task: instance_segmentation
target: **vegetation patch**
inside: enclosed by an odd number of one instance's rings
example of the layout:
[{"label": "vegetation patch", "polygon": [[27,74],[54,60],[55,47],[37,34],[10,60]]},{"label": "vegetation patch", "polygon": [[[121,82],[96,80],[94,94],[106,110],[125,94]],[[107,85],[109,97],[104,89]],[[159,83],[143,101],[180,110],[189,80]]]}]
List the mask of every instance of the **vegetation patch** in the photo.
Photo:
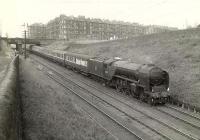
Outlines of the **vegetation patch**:
[{"label": "vegetation patch", "polygon": [[[109,41],[90,44],[84,44],[84,46],[76,44],[76,45],[69,44],[64,50],[71,52],[74,52],[104,57],[114,57],[118,56],[126,60],[130,60],[136,63],[153,63],[158,66],[168,71],[170,76],[170,94],[182,101],[200,107],[200,92],[195,92],[200,90],[200,86],[195,86],[200,84],[199,78],[197,76],[200,72],[200,40],[199,42],[200,34],[200,29],[191,29],[189,30],[175,31],[164,33],[148,35],[122,40]],[[195,98],[194,100],[193,95]]]},{"label": "vegetation patch", "polygon": [[111,140],[115,138],[111,135],[96,123],[90,119],[82,109],[74,102],[72,97],[60,86],[53,81],[48,78],[42,71],[37,69],[38,66],[30,62],[27,58],[26,61],[21,61],[20,72],[20,88],[22,100],[23,131],[23,139],[30,140],[36,139],[39,140],[55,140],[53,139],[60,140]]}]

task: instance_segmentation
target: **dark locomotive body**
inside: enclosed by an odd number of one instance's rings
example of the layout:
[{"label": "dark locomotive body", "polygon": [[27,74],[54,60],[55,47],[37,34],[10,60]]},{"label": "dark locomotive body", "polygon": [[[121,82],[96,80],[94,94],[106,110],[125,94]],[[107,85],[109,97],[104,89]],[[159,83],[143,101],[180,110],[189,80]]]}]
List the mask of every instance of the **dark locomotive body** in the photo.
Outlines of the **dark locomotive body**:
[{"label": "dark locomotive body", "polygon": [[117,59],[106,59],[85,55],[65,52],[61,51],[57,51],[45,49],[40,47],[34,46],[29,50],[33,53],[40,55],[65,66],[69,68],[80,72],[99,80],[109,86],[115,87],[119,91],[128,94],[132,95],[137,98],[150,104],[161,103],[166,103],[170,96],[168,92],[169,88],[169,76],[167,72],[151,64],[138,64],[130,62]]}]

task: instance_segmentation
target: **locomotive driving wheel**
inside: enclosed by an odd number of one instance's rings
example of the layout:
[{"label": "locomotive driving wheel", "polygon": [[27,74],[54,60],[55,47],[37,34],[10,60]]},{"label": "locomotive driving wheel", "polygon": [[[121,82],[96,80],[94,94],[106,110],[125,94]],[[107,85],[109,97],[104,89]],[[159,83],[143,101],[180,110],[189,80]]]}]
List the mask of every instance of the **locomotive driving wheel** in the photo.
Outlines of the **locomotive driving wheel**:
[{"label": "locomotive driving wheel", "polygon": [[122,88],[121,91],[122,94],[125,95],[126,95],[126,92],[124,88]]},{"label": "locomotive driving wheel", "polygon": [[126,95],[131,95],[131,90],[127,88],[125,90]]},{"label": "locomotive driving wheel", "polygon": [[120,85],[116,84],[115,89],[116,87],[117,92],[121,92],[122,91],[122,87]]},{"label": "locomotive driving wheel", "polygon": [[139,95],[139,99],[142,101],[145,101],[146,97],[145,92],[144,94],[144,89],[142,88],[138,88]]},{"label": "locomotive driving wheel", "polygon": [[145,97],[143,93],[140,93],[139,98],[142,102],[143,101],[145,100]]}]

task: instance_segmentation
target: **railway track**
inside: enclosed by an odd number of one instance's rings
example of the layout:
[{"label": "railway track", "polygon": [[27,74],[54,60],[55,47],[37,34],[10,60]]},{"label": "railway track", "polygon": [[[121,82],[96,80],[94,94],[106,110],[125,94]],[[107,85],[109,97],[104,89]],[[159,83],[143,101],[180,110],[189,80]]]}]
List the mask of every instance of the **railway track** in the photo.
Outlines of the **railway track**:
[{"label": "railway track", "polygon": [[[185,116],[176,115],[177,112],[172,112],[171,110],[167,110],[164,108],[172,108],[168,106],[170,105],[165,105],[167,106],[164,106],[160,108],[159,107],[157,108],[154,107],[154,109],[155,109],[172,117],[179,120],[183,121],[183,122],[188,124],[200,130],[200,118],[196,116],[192,115],[188,114],[190,113],[183,112],[179,110],[179,112],[183,113],[181,114],[185,114],[190,118],[188,118]],[[168,123],[164,123],[160,121],[159,122],[163,124],[170,128],[174,129],[175,131],[179,132],[184,135],[191,139],[199,139],[198,136],[194,137],[193,138],[191,134],[182,132],[178,129],[171,127],[169,127],[170,126],[166,124]],[[85,82],[84,83],[91,87],[97,89],[95,90],[100,90],[94,86],[92,86],[92,85]],[[127,105],[132,108],[129,104],[125,104]],[[142,111],[136,110],[138,111],[142,113]],[[120,99],[119,102],[121,102]],[[108,92],[106,93],[109,94]],[[107,95],[109,96],[111,95]],[[117,98],[116,100],[118,100]],[[153,117],[152,119],[154,119]]]},{"label": "railway track", "polygon": [[[58,77],[52,76],[52,74],[46,73],[49,78],[50,78],[63,87],[67,90],[68,90],[84,101],[95,109],[103,114],[111,120],[123,128],[128,132],[134,136],[136,138],[134,139],[141,140],[147,140],[150,138],[146,135],[141,133],[139,135],[135,133],[136,132],[132,130],[128,127],[127,126],[126,122],[122,122],[121,120],[121,122],[112,116],[108,113],[97,106],[97,103],[94,103],[93,97],[92,100],[92,101],[87,99],[86,97],[82,96],[78,93],[72,88],[71,88],[68,86],[65,85],[67,84]],[[46,67],[47,67],[47,66],[36,60],[38,63]],[[54,72],[55,74],[55,71]]]},{"label": "railway track", "polygon": [[121,123],[117,120],[111,116],[111,115],[100,109],[98,107],[96,104],[90,101],[86,98],[77,93],[76,91],[71,88],[68,87],[62,82],[58,79],[54,77],[50,74],[47,74],[49,77],[55,81],[60,85],[74,94],[83,100],[97,110],[103,114],[114,122],[116,123],[123,128],[133,135],[134,135],[136,139],[141,140],[143,140],[143,138],[142,138],[136,134],[134,134],[136,133],[132,131],[123,124]]},{"label": "railway track", "polygon": [[[173,127],[168,124],[161,121],[152,117],[149,115],[145,114],[141,111],[138,109],[134,108],[128,104],[125,103],[120,100],[119,99],[112,96],[107,92],[103,91],[104,92],[103,93],[107,94],[109,97],[113,98],[122,103],[125,104],[131,108],[138,111],[139,112],[149,117],[154,120],[155,120],[169,128],[174,130],[175,131],[176,131],[181,134],[189,138],[190,139],[197,140],[199,139],[198,136],[194,136],[193,138],[192,134],[188,133],[189,132],[184,132],[184,130],[177,129],[176,127]],[[184,118],[184,119],[175,115],[174,113],[170,114],[168,110],[168,113],[167,111],[163,111],[164,109],[163,110],[159,108],[156,108],[157,110],[170,116],[176,119],[178,119],[192,126],[198,128],[196,129],[200,129],[200,121],[192,122],[193,121],[188,121],[187,118]],[[80,80],[80,81],[88,86],[97,90],[101,92],[103,92],[102,91],[103,90],[101,90],[90,83],[89,85],[87,82],[83,81]],[[144,125],[147,127],[150,127],[148,126]],[[163,135],[163,137],[167,137],[165,136]],[[65,74],[69,75],[68,73]]]},{"label": "railway track", "polygon": [[[83,89],[82,87],[70,80],[70,83],[73,83],[80,88],[82,89],[80,90],[85,90],[88,92],[85,94],[89,94],[87,93],[91,94],[92,98],[95,99],[93,98],[98,98],[100,100],[113,108],[118,111],[122,113],[120,114],[122,114],[128,118],[133,119],[131,120],[136,121],[137,124],[134,124],[137,126],[143,124],[141,125],[145,125],[142,127],[142,129],[146,129],[143,127],[146,126],[144,127],[148,127],[148,129],[153,131],[154,132],[156,131],[151,128],[152,127],[147,126],[143,123],[140,121],[139,121],[131,116],[125,112],[112,105],[112,104],[107,101],[104,100],[94,94],[86,89]],[[171,140],[164,135],[157,132],[155,133],[158,134],[160,134],[158,135],[157,136],[158,138],[156,139],[164,139]],[[50,69],[56,73],[61,77],[59,78],[63,78],[61,74],[56,71],[55,71],[50,68]],[[142,138],[147,140],[152,139],[149,136],[145,136],[145,138]],[[47,65],[42,63],[38,61],[38,63],[39,63],[44,66],[47,67],[48,67]],[[141,133],[140,130],[134,129],[136,130],[133,130],[138,132],[136,133]],[[127,125],[126,126],[131,128],[129,124],[123,123]],[[144,137],[144,133],[140,134],[142,136],[140,137]],[[67,80],[68,79],[65,79],[65,85]],[[53,77],[50,75],[49,75],[49,76]],[[59,82],[58,79],[57,82]],[[161,135],[161,137],[159,136],[160,135]],[[136,132],[132,132],[134,133]],[[69,79],[68,80],[69,82]],[[77,87],[76,88],[77,90]]]},{"label": "railway track", "polygon": [[[168,125],[168,124],[161,121],[152,117],[149,115],[144,113],[138,109],[134,108],[131,106],[125,103],[114,97],[109,95],[110,94],[106,94],[110,97],[113,98],[119,102],[120,102],[127,105],[128,106],[134,110],[135,110],[141,113],[142,114],[147,116],[153,120],[154,120],[160,123],[161,124],[162,124],[167,127],[174,130],[175,131],[185,136],[190,139],[195,139],[193,140],[197,139],[196,140],[198,139],[196,135],[196,138],[194,137],[190,134],[186,132],[185,133],[181,131],[180,130]],[[156,130],[154,130],[158,132],[156,133],[158,133],[164,137],[168,139],[170,139],[170,138],[162,134]],[[89,85],[89,84],[84,82],[84,83],[93,88],[94,88],[93,86]],[[95,89],[100,91],[101,92],[103,92],[99,90],[99,89],[95,87]],[[151,130],[151,127],[147,126],[148,125],[142,124],[145,125],[147,127],[149,127]],[[138,120],[138,122],[142,123],[142,122]]]},{"label": "railway track", "polygon": [[[174,107],[171,105],[164,105],[166,106],[156,107],[155,109],[172,117],[179,120],[183,121],[183,122],[188,124],[200,130],[200,114],[199,116],[196,114],[192,114],[185,111],[181,110],[176,107]],[[95,90],[99,90],[100,89],[96,87],[90,83],[91,84],[85,83],[87,82],[81,81],[85,84],[91,87],[97,89]],[[105,92],[103,93],[110,94],[108,92]],[[109,96],[111,95],[107,95]],[[128,106],[130,106],[129,104]],[[189,133],[188,135],[190,135]]]},{"label": "railway track", "polygon": [[[161,121],[154,118],[153,118],[147,114],[146,114],[139,110],[135,108],[134,108],[128,104],[126,104],[118,99],[113,97],[113,96],[107,94],[109,93],[106,93],[106,95],[115,100],[116,100],[121,103],[127,106],[133,110],[134,110],[142,114],[142,115],[146,116],[151,119],[158,123],[158,125],[161,124],[170,130],[172,130],[179,134],[183,136],[187,139],[198,140],[198,137],[190,134],[191,133],[184,132],[181,130],[175,128]],[[148,125],[143,123],[142,121],[129,115],[130,114],[125,114],[130,116],[129,117],[133,119],[142,124],[148,128],[162,136],[163,138],[168,139],[173,139],[168,136],[162,133],[158,129],[152,128],[150,128],[152,127]],[[93,86],[88,84],[89,83],[84,82],[84,84],[87,84],[85,85],[92,87],[90,88],[95,88],[96,90],[100,90],[99,89]],[[52,69],[52,68],[50,69],[58,74],[57,71]],[[64,76],[59,74],[62,78]],[[73,82],[75,84],[74,82],[70,80],[70,82]],[[80,87],[78,84],[76,85]],[[125,113],[127,112],[122,112]],[[69,80],[68,78],[67,80]],[[99,96],[98,98],[100,98]],[[182,137],[181,139],[183,139]],[[167,129],[166,130],[167,132]]]},{"label": "railway track", "polygon": [[[172,117],[179,120],[183,121],[183,122],[188,124],[200,130],[200,117],[199,117],[196,115],[192,115],[183,111],[179,110],[176,108],[170,105],[167,105],[163,106],[156,108],[155,109]],[[102,90],[99,90],[99,88],[92,84],[90,83],[89,85],[87,82],[83,81],[80,81],[90,87],[100,91],[102,92],[102,91]],[[110,93],[108,92],[103,91],[103,92],[108,95],[109,97],[110,95]],[[128,105],[130,108],[130,105],[129,104],[125,104]],[[191,135],[189,134],[185,134],[189,136]],[[121,102],[120,100],[116,99],[117,100],[120,102]],[[175,110],[176,111],[172,111],[171,109]],[[69,75],[68,73],[65,74]],[[166,108],[170,108],[170,111],[169,109]],[[180,112],[179,113],[179,114],[176,113]],[[183,115],[182,115],[180,114],[185,114]],[[185,115],[186,115],[187,116],[183,116]],[[175,127],[174,129],[176,129]],[[179,131],[178,129],[177,131]],[[112,97],[113,99],[113,96]]]},{"label": "railway track", "polygon": [[180,112],[180,113],[185,115],[196,119],[200,121],[200,114],[199,113],[189,112],[184,109],[182,109],[182,108],[171,105],[165,105],[165,107],[169,108],[178,112]]},{"label": "railway track", "polygon": [[180,120],[200,130],[200,119],[195,118],[197,117],[193,117],[193,116],[188,114],[186,115],[179,111],[171,110],[169,107],[165,106],[163,107],[155,108],[161,112],[166,114],[172,117]]}]

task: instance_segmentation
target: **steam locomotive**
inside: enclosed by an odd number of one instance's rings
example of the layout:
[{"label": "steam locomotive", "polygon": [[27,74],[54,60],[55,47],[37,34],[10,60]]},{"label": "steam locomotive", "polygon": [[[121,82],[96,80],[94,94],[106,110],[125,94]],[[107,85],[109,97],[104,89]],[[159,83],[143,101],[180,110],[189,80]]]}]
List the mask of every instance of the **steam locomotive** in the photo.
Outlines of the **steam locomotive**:
[{"label": "steam locomotive", "polygon": [[41,47],[35,46],[29,48],[30,52],[41,56],[51,60],[62,65],[66,67],[77,71],[93,78],[97,79],[107,85],[115,88],[119,91],[133,96],[149,104],[154,105],[158,103],[160,104],[164,104],[168,101],[170,97],[169,90],[169,76],[167,72],[156,66],[152,64],[138,64],[127,61],[122,60],[118,58],[102,58],[91,56],[80,54],[48,49]]}]

